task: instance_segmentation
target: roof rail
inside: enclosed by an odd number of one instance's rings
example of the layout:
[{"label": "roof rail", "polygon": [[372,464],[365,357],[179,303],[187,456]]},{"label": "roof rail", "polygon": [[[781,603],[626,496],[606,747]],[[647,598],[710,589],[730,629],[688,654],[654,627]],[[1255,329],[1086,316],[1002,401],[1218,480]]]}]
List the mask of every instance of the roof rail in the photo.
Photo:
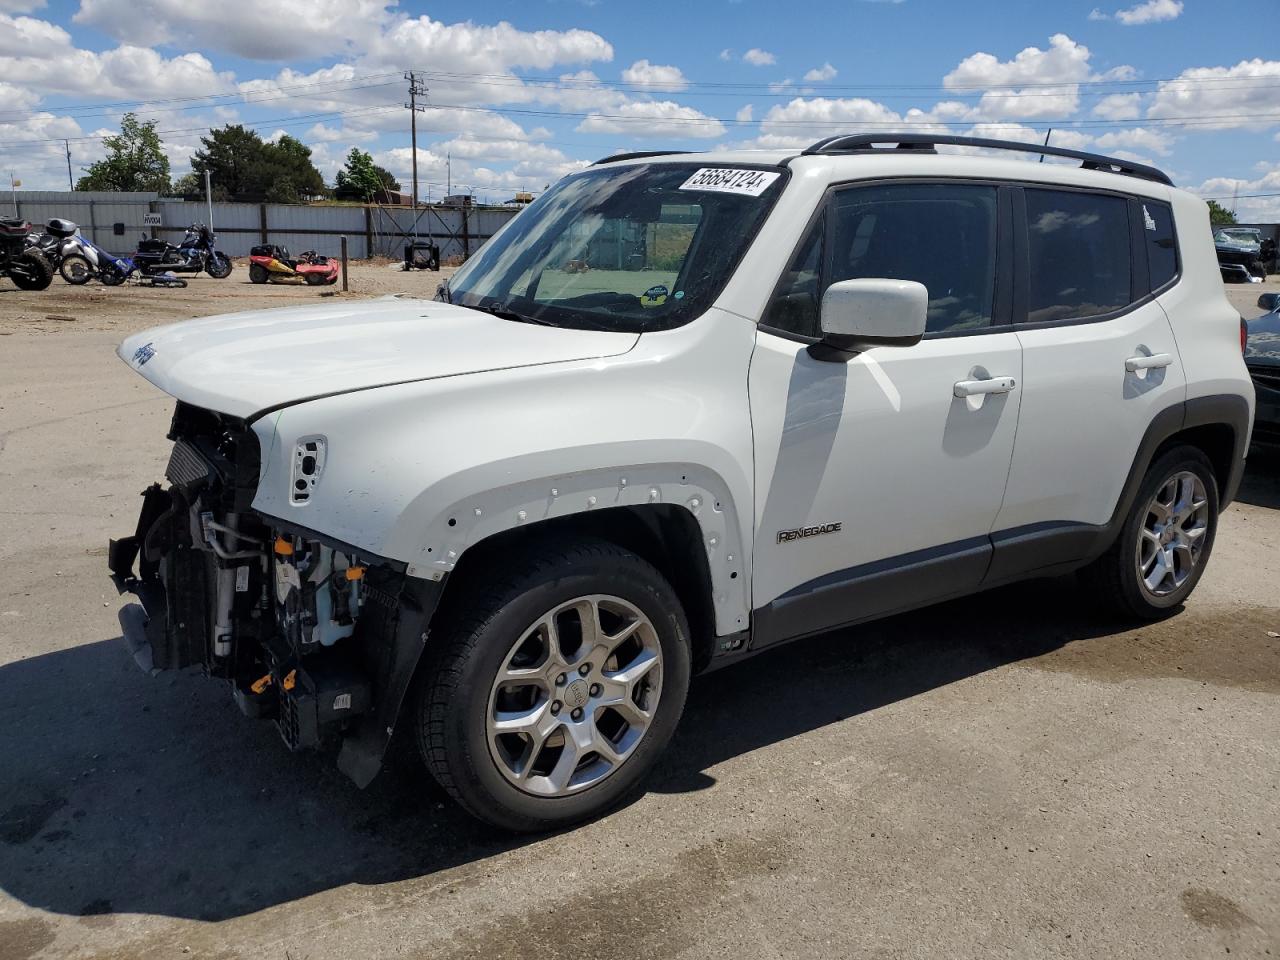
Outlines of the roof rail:
[{"label": "roof rail", "polygon": [[951,135],[906,133],[908,134],[861,134],[832,136],[819,141],[804,150],[801,155],[842,155],[886,152],[890,149],[907,152],[936,153],[936,145],[950,145],[1005,150],[1080,160],[1082,168],[1132,176],[1172,186],[1172,180],[1162,171],[1152,166],[1097,154],[1057,147],[1012,141]]},{"label": "roof rail", "polygon": [[672,150],[657,150],[653,151],[646,151],[628,152],[611,155],[594,162],[593,165],[600,165],[628,160],[671,155],[686,154],[692,151]]}]

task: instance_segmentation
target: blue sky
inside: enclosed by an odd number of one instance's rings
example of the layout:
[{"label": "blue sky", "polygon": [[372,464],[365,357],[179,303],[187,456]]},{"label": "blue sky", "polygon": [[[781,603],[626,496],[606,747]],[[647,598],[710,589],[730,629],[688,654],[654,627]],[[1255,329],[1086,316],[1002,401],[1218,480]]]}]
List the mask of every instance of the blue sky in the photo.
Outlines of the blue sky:
[{"label": "blue sky", "polygon": [[1239,196],[1241,219],[1280,219],[1280,13],[1275,0],[1125,0],[1045,3],[854,0],[784,4],[755,0],[625,3],[620,0],[480,0],[465,4],[336,0],[200,3],[186,0],[0,0],[0,169],[14,169],[28,188],[61,188],[67,183],[62,138],[70,139],[75,168],[91,163],[126,108],[159,122],[176,176],[185,171],[202,129],[232,121],[252,125],[268,138],[285,131],[305,141],[330,181],[352,144],[367,150],[407,183],[410,158],[403,70],[420,70],[430,91],[418,138],[422,194],[441,195],[447,179],[488,199],[504,200],[517,190],[538,190],[588,161],[621,149],[801,146],[831,132],[917,128],[1039,141],[1052,124],[1055,143],[1152,161],[1204,196]]}]

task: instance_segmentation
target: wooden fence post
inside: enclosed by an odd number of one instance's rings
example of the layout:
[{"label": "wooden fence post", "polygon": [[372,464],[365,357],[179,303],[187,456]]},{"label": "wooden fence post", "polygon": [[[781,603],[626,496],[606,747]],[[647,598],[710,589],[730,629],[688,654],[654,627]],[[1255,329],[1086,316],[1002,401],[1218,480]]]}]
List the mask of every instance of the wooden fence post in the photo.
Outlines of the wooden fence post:
[{"label": "wooden fence post", "polygon": [[373,243],[373,233],[372,212],[370,206],[364,205],[365,223],[366,259],[370,259],[374,256]]},{"label": "wooden fence post", "polygon": [[264,245],[269,244],[267,219],[266,204],[264,203],[260,205],[260,229],[261,243]]},{"label": "wooden fence post", "polygon": [[348,240],[346,235],[342,235],[340,239],[342,268],[342,288],[343,292],[349,291],[348,280]]}]

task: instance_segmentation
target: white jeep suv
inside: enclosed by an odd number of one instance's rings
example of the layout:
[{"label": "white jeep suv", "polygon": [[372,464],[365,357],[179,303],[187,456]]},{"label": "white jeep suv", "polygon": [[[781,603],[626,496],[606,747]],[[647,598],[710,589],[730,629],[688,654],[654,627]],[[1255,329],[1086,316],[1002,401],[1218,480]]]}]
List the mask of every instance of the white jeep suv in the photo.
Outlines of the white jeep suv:
[{"label": "white jeep suv", "polygon": [[1243,468],[1255,395],[1242,358],[1241,321],[1224,296],[1204,203],[1152,168],[1107,157],[1005,142],[919,134],[832,137],[804,151],[615,156],[558,183],[494,237],[429,301],[400,298],[251,312],[181,323],[128,338],[119,356],[176,400],[167,483],[146,490],[136,535],[111,543],[110,568],[142,600],[120,614],[135,655],[154,669],[196,664],[228,682],[246,713],[273,719],[290,749],[333,745],[339,766],[360,786],[372,779],[397,728],[416,738],[430,772],[471,813],[510,830],[549,829],[599,814],[636,787],[668,742],[681,714],[691,676],[787,641],[1026,578],[1083,569],[1083,597],[1147,619],[1175,610],[1196,586]]}]

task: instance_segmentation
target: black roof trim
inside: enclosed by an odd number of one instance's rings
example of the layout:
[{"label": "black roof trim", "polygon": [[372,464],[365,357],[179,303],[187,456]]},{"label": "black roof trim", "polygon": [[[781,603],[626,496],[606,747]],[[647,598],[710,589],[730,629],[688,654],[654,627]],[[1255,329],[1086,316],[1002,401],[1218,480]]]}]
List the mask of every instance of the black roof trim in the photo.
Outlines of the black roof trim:
[{"label": "black roof trim", "polygon": [[804,150],[801,155],[839,155],[881,153],[892,150],[921,153],[936,153],[936,145],[952,145],[1005,150],[1060,157],[1079,160],[1082,168],[1131,176],[1173,186],[1172,180],[1162,171],[1152,166],[1097,154],[1063,148],[1013,141],[950,135],[920,134],[915,133],[901,134],[882,133],[832,136],[819,141]]},{"label": "black roof trim", "polygon": [[611,155],[596,161],[592,165],[601,165],[635,159],[641,159],[651,157],[686,154],[692,151],[672,150],[657,150],[655,151],[646,151],[628,152]]}]

